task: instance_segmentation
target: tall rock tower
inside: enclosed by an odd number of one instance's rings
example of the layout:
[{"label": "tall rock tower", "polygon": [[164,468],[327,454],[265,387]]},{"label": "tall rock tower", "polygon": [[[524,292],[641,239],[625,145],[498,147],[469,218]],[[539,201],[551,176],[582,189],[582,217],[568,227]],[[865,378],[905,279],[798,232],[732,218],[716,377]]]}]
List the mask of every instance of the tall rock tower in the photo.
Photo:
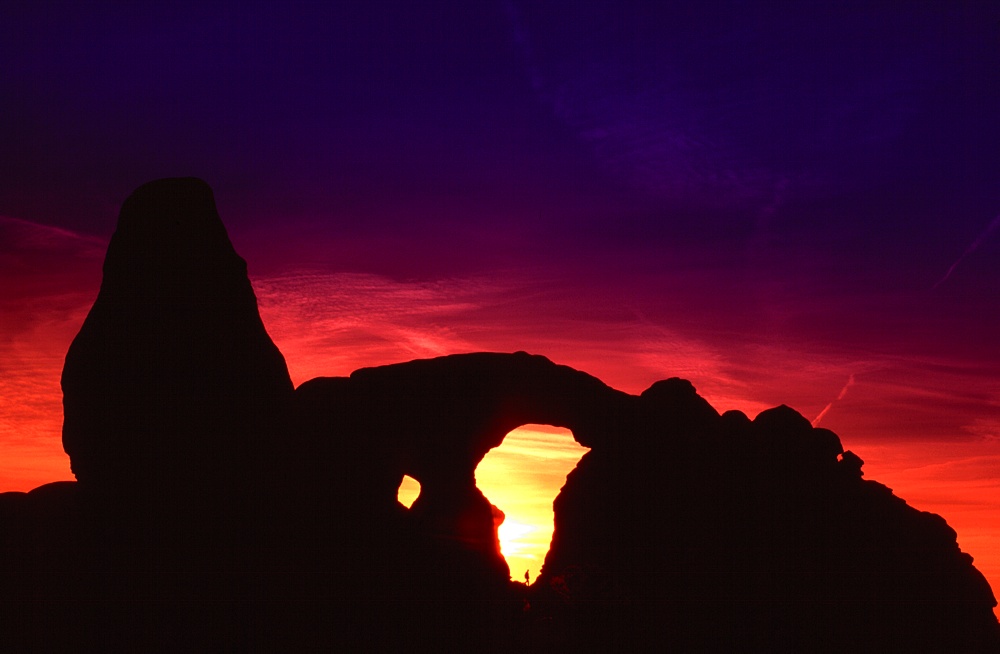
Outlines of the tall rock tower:
[{"label": "tall rock tower", "polygon": [[[158,558],[170,549],[175,559],[184,560],[186,548],[203,553],[206,546],[250,535],[247,525],[266,508],[270,496],[268,471],[276,456],[293,389],[284,360],[262,324],[244,260],[235,251],[218,214],[210,187],[198,178],[161,179],[141,186],[125,202],[107,252],[100,294],[68,352],[62,378],[64,397],[63,445],[82,490],[115,515],[112,524],[125,524],[140,541],[122,545]],[[159,532],[157,523],[174,525],[170,534]]]}]

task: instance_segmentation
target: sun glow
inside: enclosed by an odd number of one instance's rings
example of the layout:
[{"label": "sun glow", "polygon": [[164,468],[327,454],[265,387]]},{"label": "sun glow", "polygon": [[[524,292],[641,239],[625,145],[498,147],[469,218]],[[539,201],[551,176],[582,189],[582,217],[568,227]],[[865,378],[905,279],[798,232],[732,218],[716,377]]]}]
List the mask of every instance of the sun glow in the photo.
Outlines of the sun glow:
[{"label": "sun glow", "polygon": [[536,559],[535,555],[531,553],[530,535],[538,530],[537,526],[523,524],[510,519],[506,519],[497,530],[502,554],[507,558],[518,556],[528,559]]},{"label": "sun glow", "polygon": [[553,531],[553,501],[565,482],[567,475],[588,450],[576,443],[569,430],[543,425],[526,425],[511,432],[500,446],[490,451],[476,469],[477,485],[490,501],[504,512],[506,516],[498,531],[501,551],[510,567],[512,578],[520,580],[525,570],[532,580],[538,576],[551,542]]}]

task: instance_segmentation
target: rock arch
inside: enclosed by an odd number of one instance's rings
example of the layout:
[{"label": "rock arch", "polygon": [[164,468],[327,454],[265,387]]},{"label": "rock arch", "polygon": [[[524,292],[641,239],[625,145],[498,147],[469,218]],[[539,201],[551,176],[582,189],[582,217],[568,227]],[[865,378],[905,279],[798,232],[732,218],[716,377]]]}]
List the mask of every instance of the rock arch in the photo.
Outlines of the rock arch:
[{"label": "rock arch", "polygon": [[[327,463],[339,481],[324,485],[330,470],[313,469],[314,480],[335,515],[351,515],[362,521],[358,511],[387,517],[399,512],[394,496],[404,474],[420,482],[422,492],[407,514],[408,529],[452,552],[465,553],[508,577],[507,567],[496,544],[495,509],[476,486],[474,471],[487,452],[500,444],[510,431],[525,424],[546,424],[568,428],[585,448],[612,439],[625,420],[633,398],[585,373],[553,363],[545,357],[519,352],[461,354],[358,370],[347,378],[319,378],[306,382],[296,390],[300,420],[298,432],[306,444],[305,450],[325,450],[303,458],[307,461]],[[339,500],[350,497],[354,505]]]}]

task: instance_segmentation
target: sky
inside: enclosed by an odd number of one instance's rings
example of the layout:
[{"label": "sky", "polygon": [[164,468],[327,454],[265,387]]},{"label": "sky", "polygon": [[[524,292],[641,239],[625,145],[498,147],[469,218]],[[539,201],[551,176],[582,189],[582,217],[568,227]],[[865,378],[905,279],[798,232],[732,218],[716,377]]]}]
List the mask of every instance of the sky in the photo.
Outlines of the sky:
[{"label": "sky", "polygon": [[[637,394],[660,378],[684,376],[719,410],[740,409],[751,415],[782,402],[834,432],[865,461],[866,477],[887,484],[914,507],[944,515],[995,588],[1000,589],[1000,124],[1000,7],[992,2],[518,2],[57,2],[9,0],[0,12],[0,490],[23,490],[71,475],[60,445],[62,360],[99,287],[101,261],[122,201],[139,184],[165,176],[198,176],[209,182],[236,248],[247,261],[265,325],[285,355],[294,382],[409,359],[480,350],[527,350],[594,374],[616,388]],[[540,461],[563,460],[573,451],[528,431],[504,463],[534,489]],[[530,523],[495,499],[513,525]],[[526,504],[539,506],[534,490],[523,490]]]}]

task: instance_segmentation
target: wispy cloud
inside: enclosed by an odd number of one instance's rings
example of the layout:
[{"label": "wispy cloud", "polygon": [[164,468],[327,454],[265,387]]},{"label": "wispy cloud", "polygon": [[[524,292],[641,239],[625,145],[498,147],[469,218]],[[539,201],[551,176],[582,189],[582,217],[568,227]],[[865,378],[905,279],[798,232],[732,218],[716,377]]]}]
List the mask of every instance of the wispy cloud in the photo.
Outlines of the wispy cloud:
[{"label": "wispy cloud", "polygon": [[101,238],[54,226],[9,216],[0,216],[0,233],[5,237],[0,242],[4,245],[3,249],[8,251],[14,249],[37,252],[64,252],[68,250],[81,250],[88,254],[102,256],[108,242]]},{"label": "wispy cloud", "polygon": [[44,482],[71,478],[67,460],[61,445],[62,398],[59,381],[66,350],[82,323],[96,294],[100,279],[100,266],[106,244],[102,239],[17,218],[0,217],[0,277],[5,281],[0,287],[0,453],[0,490],[27,490]]},{"label": "wispy cloud", "polygon": [[345,375],[359,368],[476,349],[468,334],[469,316],[512,289],[507,285],[486,279],[445,280],[427,282],[399,282],[371,274],[309,272],[254,279],[262,316],[272,337],[285,354],[294,382],[299,383],[313,377]]},{"label": "wispy cloud", "polygon": [[313,272],[254,278],[262,316],[275,342],[283,351],[296,384],[316,376],[346,375],[358,368],[459,352],[528,350],[595,375],[616,388],[637,394],[659,379],[674,376],[687,377],[714,398],[721,396],[729,409],[747,387],[729,373],[734,369],[731,353],[647,319],[640,310],[629,307],[613,288],[580,290],[573,279],[549,278],[526,271],[510,271],[497,275],[424,281],[401,281],[370,274]]}]

